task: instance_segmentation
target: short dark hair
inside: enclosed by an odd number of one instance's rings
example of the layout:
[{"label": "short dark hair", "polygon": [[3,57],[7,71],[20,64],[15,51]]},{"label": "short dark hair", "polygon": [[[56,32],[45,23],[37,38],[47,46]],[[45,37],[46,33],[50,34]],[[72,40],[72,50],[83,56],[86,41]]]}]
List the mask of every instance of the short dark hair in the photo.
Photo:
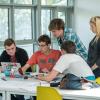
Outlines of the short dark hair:
[{"label": "short dark hair", "polygon": [[15,44],[15,41],[11,38],[9,38],[4,41],[4,46],[12,46],[10,45]]},{"label": "short dark hair", "polygon": [[64,22],[63,20],[59,18],[54,18],[56,19],[51,20],[49,26],[48,27],[49,31],[56,30],[57,29],[58,30],[63,29],[64,31],[64,25],[65,27]]},{"label": "short dark hair", "polygon": [[38,42],[45,42],[47,44],[45,45],[51,44],[51,40],[49,36],[45,34],[43,35],[42,35],[38,38]]},{"label": "short dark hair", "polygon": [[67,53],[75,53],[76,51],[76,47],[74,42],[70,41],[64,41],[61,46],[61,49],[65,50]]}]

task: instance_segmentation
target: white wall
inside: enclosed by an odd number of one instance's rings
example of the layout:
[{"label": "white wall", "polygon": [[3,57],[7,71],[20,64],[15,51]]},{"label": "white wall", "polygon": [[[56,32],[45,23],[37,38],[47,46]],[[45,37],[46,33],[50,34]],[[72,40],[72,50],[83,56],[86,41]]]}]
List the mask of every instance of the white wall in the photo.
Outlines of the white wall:
[{"label": "white wall", "polygon": [[88,50],[88,45],[90,41],[94,36],[95,35],[91,32],[90,28],[89,23],[91,17],[94,16],[100,15],[100,0],[75,0],[75,30],[76,32],[79,36],[84,44],[87,48]]}]

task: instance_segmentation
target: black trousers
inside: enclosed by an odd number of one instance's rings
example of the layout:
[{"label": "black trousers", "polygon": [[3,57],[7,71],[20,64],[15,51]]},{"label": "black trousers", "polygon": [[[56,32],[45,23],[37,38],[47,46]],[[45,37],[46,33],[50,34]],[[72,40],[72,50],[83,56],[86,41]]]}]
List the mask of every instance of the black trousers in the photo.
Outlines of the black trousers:
[{"label": "black trousers", "polygon": [[25,100],[24,97],[24,95],[15,95],[11,94],[11,100]]},{"label": "black trousers", "polygon": [[33,96],[33,100],[36,100],[36,96]]}]

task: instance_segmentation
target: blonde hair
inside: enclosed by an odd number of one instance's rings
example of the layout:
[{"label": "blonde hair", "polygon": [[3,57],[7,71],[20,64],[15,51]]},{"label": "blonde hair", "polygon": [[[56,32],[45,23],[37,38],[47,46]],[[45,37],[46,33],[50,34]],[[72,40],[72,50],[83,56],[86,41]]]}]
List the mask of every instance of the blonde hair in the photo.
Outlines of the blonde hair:
[{"label": "blonde hair", "polygon": [[100,39],[100,16],[96,16],[94,17],[93,17],[90,19],[90,23],[94,24],[96,27],[96,32],[97,30],[96,35],[96,39],[98,40],[99,37]]}]

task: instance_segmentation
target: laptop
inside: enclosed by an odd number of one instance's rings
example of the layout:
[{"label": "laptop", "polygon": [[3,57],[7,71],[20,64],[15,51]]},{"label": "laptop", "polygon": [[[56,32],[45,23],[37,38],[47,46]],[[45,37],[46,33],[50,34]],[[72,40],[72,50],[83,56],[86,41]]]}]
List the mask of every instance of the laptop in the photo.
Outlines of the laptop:
[{"label": "laptop", "polygon": [[8,62],[1,62],[1,67],[3,72],[8,76],[9,76],[12,69],[13,69],[14,73],[15,76],[19,74],[18,71],[18,70],[21,66],[20,63],[16,63]]},{"label": "laptop", "polygon": [[1,62],[2,69],[6,70],[6,69],[10,71],[11,71],[12,68],[16,70],[17,70],[21,67],[20,63],[16,63],[8,62]]}]

